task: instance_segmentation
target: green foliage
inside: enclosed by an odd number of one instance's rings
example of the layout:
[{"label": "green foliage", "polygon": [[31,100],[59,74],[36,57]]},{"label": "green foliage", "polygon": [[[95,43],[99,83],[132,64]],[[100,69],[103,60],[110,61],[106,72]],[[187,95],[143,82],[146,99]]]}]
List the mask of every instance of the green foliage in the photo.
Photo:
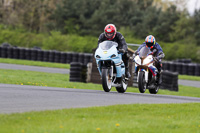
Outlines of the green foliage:
[{"label": "green foliage", "polygon": [[[18,46],[23,47],[32,48],[35,46],[41,47],[42,49],[47,50],[69,51],[78,52],[88,53],[92,53],[92,49],[96,48],[97,46],[97,42],[98,36],[94,37],[95,36],[81,36],[73,34],[64,35],[57,31],[53,31],[48,34],[41,34],[43,33],[38,34],[24,31],[23,29],[18,29],[12,30],[8,28],[4,28],[1,24],[0,27],[0,43],[7,42],[13,45],[14,46]],[[200,62],[200,59],[198,55],[200,55],[200,47],[195,46],[195,41],[191,41],[190,42],[191,38],[187,38],[187,40],[183,40],[178,42],[173,43],[169,43],[163,42],[156,38],[157,42],[161,45],[166,56],[165,55],[165,60],[171,60],[179,58],[190,58],[194,61],[196,62]],[[133,34],[131,29],[125,27],[121,27],[120,31],[124,36],[126,40],[127,43],[141,44],[144,42],[144,38],[142,39],[137,39],[135,35]],[[138,48],[136,47],[130,47],[135,50]]]},{"label": "green foliage", "polygon": [[64,35],[57,31],[54,31],[50,32],[50,36],[49,34],[39,34],[28,32],[23,31],[20,29],[13,30],[2,28],[3,27],[1,24],[0,31],[0,44],[4,42],[7,42],[15,46],[23,47],[32,48],[35,46],[41,47],[42,49],[49,50],[68,51],[80,52],[91,53],[93,48],[96,48],[97,46],[97,37],[88,36],[84,36],[86,37],[71,34],[67,35]]}]

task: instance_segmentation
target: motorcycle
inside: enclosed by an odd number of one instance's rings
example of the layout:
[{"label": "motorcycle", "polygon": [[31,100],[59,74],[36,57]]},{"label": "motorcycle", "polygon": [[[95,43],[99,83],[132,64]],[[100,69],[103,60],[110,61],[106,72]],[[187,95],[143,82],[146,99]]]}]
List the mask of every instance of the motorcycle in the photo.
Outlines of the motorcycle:
[{"label": "motorcycle", "polygon": [[125,77],[125,67],[122,57],[123,54],[121,50],[117,51],[118,43],[111,41],[105,41],[101,43],[100,43],[98,48],[96,49],[95,53],[95,57],[98,70],[101,76],[102,82],[102,86],[105,92],[110,92],[110,91],[112,87],[116,87],[116,89],[119,93],[123,93],[127,90],[128,82],[126,78]]},{"label": "motorcycle", "polygon": [[147,90],[145,89],[149,89],[149,92],[152,94],[157,94],[158,90],[159,90],[159,86],[157,82],[158,77],[157,72],[158,74],[158,71],[154,64],[154,58],[152,54],[152,53],[149,48],[145,47],[144,47],[139,51],[139,55],[138,55],[134,57],[135,67],[135,72],[137,75],[137,80],[140,93],[143,93]]}]

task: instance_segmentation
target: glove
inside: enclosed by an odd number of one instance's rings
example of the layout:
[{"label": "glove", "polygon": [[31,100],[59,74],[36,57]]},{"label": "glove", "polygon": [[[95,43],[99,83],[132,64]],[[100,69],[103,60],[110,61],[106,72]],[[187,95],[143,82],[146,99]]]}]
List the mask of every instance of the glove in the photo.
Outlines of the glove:
[{"label": "glove", "polygon": [[148,53],[148,55],[153,55],[154,53],[155,52],[152,52]]},{"label": "glove", "polygon": [[160,59],[158,57],[154,57],[154,60],[157,62],[159,62]]},{"label": "glove", "polygon": [[153,51],[151,52],[156,53],[157,51],[157,49],[153,49]]},{"label": "glove", "polygon": [[137,55],[139,55],[139,52],[136,50],[134,54]]},{"label": "glove", "polygon": [[125,50],[123,49],[119,49],[120,54],[121,53],[125,53]]}]

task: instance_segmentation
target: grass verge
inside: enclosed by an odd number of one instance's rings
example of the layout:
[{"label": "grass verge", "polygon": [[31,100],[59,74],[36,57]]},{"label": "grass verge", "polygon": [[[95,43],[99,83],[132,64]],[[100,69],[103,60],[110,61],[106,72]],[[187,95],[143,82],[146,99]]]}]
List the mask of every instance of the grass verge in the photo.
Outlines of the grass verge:
[{"label": "grass verge", "polygon": [[48,67],[59,68],[63,68],[70,69],[70,65],[69,64],[55,63],[46,62],[36,61],[25,60],[13,59],[4,58],[0,58],[0,63],[16,64],[23,65],[35,66]]},{"label": "grass verge", "polygon": [[77,108],[79,109],[67,109],[51,111],[31,112],[19,114],[17,113],[8,115],[0,114],[0,132],[5,133],[81,133],[93,133],[97,132],[106,133],[142,133],[146,132],[151,133],[188,133],[199,133],[200,129],[200,122],[199,124],[200,117],[199,113],[200,107],[200,103],[189,103],[185,104],[142,104],[122,105],[118,105],[103,107]]},{"label": "grass verge", "polygon": [[200,81],[200,76],[195,76],[183,75],[179,75],[179,79],[188,80]]},{"label": "grass verge", "polygon": [[[50,73],[38,72],[28,71],[16,70],[12,70],[0,69],[1,76],[0,77],[0,83],[12,84],[25,85],[45,86],[52,87],[72,88],[84,89],[103,90],[101,85],[99,84],[85,83],[73,82],[69,82],[69,75],[67,74],[60,74]],[[171,95],[187,96],[196,97],[200,97],[200,88],[184,86],[179,86],[179,91],[177,92],[165,90],[159,90],[158,94]],[[134,92],[139,93],[139,92],[138,88],[130,87],[128,87],[127,92]],[[111,89],[114,91],[116,91],[114,87]],[[149,93],[147,89],[146,93]]]}]

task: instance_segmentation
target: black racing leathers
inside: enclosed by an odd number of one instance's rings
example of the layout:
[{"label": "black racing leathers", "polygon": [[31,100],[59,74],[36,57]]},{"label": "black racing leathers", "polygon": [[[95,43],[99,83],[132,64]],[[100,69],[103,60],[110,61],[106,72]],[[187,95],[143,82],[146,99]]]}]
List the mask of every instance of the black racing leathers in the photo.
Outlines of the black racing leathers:
[{"label": "black racing leathers", "polygon": [[[117,49],[119,50],[120,49],[124,49],[125,51],[125,52],[122,57],[123,62],[124,60],[125,66],[126,67],[128,67],[128,62],[129,58],[127,54],[128,52],[128,50],[126,42],[123,36],[120,32],[117,32],[114,38],[111,40],[109,41],[113,41],[118,43],[118,45]],[[101,33],[98,40],[98,46],[99,44],[100,43],[104,41],[108,40],[105,35],[105,33]]]},{"label": "black racing leathers", "polygon": [[[123,36],[120,32],[117,32],[114,38],[111,40],[109,41],[113,41],[118,43],[118,45],[117,49],[120,50],[118,49],[122,49],[126,52],[122,55],[122,59],[124,63],[127,70],[128,72],[128,67],[129,65],[128,60],[129,62],[128,48],[125,40]],[[101,33],[98,40],[98,46],[99,44],[100,43],[104,41],[108,40],[105,35],[105,33]],[[130,73],[129,76],[127,77],[130,77]]]},{"label": "black racing leathers", "polygon": [[[120,49],[125,49],[123,50],[127,51],[127,45],[125,40],[123,36],[120,32],[117,32],[114,38],[111,40],[109,41],[113,41],[118,43],[118,45],[117,49],[119,50]],[[100,43],[104,41],[108,40],[105,35],[105,33],[101,33],[103,34],[100,34],[98,41],[98,46],[99,44]]]}]

